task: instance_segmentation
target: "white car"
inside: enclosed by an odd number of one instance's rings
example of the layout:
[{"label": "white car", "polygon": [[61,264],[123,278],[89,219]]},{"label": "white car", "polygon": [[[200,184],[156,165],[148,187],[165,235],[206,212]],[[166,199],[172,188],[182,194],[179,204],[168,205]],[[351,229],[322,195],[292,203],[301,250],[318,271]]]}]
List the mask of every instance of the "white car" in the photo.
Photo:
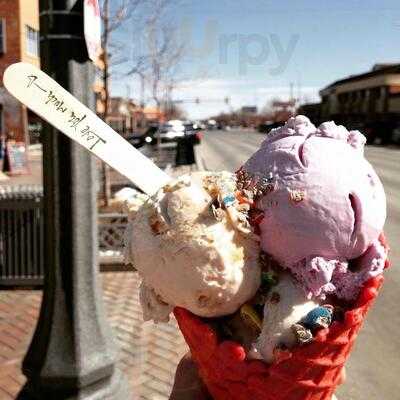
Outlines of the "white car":
[{"label": "white car", "polygon": [[153,141],[155,145],[159,140],[163,143],[173,142],[178,140],[181,137],[185,136],[185,127],[182,122],[178,123],[170,123],[171,121],[160,126],[158,130],[154,135],[155,140]]}]

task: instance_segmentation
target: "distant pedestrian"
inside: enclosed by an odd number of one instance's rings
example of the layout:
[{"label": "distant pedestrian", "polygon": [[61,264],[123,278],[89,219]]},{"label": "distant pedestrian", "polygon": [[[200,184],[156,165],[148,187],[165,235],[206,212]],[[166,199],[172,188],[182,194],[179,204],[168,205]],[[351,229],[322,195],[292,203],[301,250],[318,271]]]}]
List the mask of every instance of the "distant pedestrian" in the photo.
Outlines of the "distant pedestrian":
[{"label": "distant pedestrian", "polygon": [[195,164],[195,160],[194,147],[195,143],[194,139],[194,135],[186,135],[178,139],[177,144],[177,149],[175,163],[176,166],[191,165]]},{"label": "distant pedestrian", "polygon": [[3,153],[3,160],[2,171],[5,172],[9,172],[10,170],[10,165],[9,158],[7,154],[7,146],[9,142],[14,140],[14,132],[10,131],[6,135],[2,135],[6,137],[4,137],[4,141],[2,144],[1,148],[2,148],[1,152]]}]

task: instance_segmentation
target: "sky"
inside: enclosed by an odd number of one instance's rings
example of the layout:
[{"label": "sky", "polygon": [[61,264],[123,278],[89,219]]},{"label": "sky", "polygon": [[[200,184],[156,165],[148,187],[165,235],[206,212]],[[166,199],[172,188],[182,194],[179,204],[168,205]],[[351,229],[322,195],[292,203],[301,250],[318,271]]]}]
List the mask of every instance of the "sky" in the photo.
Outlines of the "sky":
[{"label": "sky", "polygon": [[[249,105],[255,105],[261,108],[277,97],[286,101],[291,95],[302,103],[319,101],[319,90],[338,79],[370,70],[375,63],[385,63],[400,62],[400,2],[396,0],[381,1],[363,0],[308,1],[216,0],[174,0],[169,10],[169,21],[177,27],[180,39],[186,43],[187,52],[180,69],[178,83],[173,96],[191,119],[203,118]],[[112,95],[128,95],[138,99],[139,87],[135,77],[112,79]],[[116,33],[121,42],[127,39],[139,46],[143,46],[140,34],[131,25]],[[230,99],[228,105],[224,101],[225,97]],[[197,97],[200,103],[193,102]]]}]

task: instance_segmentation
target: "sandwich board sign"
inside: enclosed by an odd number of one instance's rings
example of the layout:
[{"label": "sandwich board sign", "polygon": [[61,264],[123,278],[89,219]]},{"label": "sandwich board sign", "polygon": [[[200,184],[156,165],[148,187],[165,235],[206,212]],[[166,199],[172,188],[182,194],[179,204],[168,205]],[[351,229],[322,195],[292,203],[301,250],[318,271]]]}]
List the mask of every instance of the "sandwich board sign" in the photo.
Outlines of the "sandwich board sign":
[{"label": "sandwich board sign", "polygon": [[23,142],[19,142],[9,141],[6,146],[5,157],[3,168],[4,172],[6,172],[10,175],[14,175],[25,174],[29,172],[26,148],[25,144]]},{"label": "sandwich board sign", "polygon": [[89,58],[95,63],[101,53],[101,24],[100,9],[98,0],[84,0],[84,32]]}]

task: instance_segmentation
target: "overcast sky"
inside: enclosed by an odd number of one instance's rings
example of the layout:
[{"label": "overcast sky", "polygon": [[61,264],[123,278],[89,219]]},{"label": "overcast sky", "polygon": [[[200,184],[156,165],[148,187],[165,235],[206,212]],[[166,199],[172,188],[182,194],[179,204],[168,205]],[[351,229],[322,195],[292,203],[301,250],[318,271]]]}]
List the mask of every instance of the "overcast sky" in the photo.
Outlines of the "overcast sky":
[{"label": "overcast sky", "polygon": [[[369,70],[374,63],[400,62],[400,2],[396,0],[385,1],[359,0],[311,1],[213,0],[184,0],[170,10],[171,22],[177,26],[182,39],[186,42],[188,53],[181,69],[181,81],[174,94],[174,99],[188,101],[181,104],[191,118],[203,118],[216,113],[247,105],[263,106],[273,98],[288,99],[291,93],[303,102],[318,101],[318,91],[335,80]],[[129,93],[134,98],[138,98],[138,85],[133,78],[113,79],[112,90],[114,95],[125,95]],[[127,26],[120,37],[140,42],[140,36]],[[229,106],[223,102],[226,96],[231,100]],[[200,105],[192,102],[196,98],[200,99]]]}]

